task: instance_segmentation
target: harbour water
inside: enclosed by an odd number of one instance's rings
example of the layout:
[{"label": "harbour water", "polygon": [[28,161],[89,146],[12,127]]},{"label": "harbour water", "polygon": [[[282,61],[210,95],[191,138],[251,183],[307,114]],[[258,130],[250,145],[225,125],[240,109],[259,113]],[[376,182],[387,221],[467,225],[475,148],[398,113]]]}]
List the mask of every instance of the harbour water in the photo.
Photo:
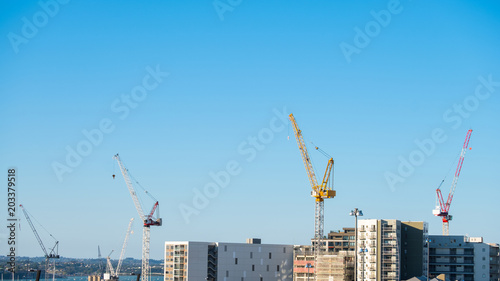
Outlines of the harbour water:
[{"label": "harbour water", "polygon": [[[60,278],[56,278],[55,281],[86,281],[88,280],[88,276],[72,276],[70,277]],[[121,276],[119,277],[119,281],[136,281],[138,276],[132,275],[128,276]],[[161,281],[163,280],[163,276],[159,275],[154,275],[156,276],[151,276],[151,281]],[[43,274],[40,279],[40,281],[52,281],[52,276],[47,276],[47,279],[44,279]],[[18,280],[16,277],[15,281],[35,281],[35,279],[23,279],[19,278]],[[3,281],[9,281],[13,279],[6,277],[8,276],[3,276]]]}]

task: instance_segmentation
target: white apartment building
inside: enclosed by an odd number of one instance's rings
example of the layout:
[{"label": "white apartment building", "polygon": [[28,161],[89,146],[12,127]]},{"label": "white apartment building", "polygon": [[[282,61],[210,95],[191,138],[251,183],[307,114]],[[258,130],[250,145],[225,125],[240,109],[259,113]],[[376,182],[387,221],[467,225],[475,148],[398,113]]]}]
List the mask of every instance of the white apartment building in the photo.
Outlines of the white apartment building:
[{"label": "white apartment building", "polygon": [[359,250],[357,260],[357,281],[364,281],[389,280],[399,281],[400,259],[400,255],[401,247],[400,243],[401,239],[400,235],[401,225],[400,221],[394,220],[386,220],[369,219],[365,220],[360,220],[358,224],[358,248]]},{"label": "white apartment building", "polygon": [[427,255],[427,250],[425,243],[428,233],[428,224],[425,222],[404,222],[397,220],[366,219],[359,221],[358,226],[357,280],[358,281],[393,281],[406,280],[416,276],[420,276],[427,271],[426,265],[424,262]]},{"label": "white apartment building", "polygon": [[165,242],[165,264],[164,281],[194,281],[207,280],[230,281],[268,281],[273,280],[288,281],[292,281],[293,253],[293,245],[260,244],[260,239],[251,239],[244,243],[200,242],[183,241],[185,242]]}]

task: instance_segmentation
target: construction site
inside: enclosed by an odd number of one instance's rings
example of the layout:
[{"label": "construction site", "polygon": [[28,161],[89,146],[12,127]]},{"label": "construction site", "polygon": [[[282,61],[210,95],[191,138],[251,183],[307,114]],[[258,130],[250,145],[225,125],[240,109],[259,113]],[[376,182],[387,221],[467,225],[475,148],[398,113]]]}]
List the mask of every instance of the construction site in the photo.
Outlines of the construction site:
[{"label": "construction site", "polygon": [[0,164],[4,172],[3,226],[0,231],[0,281],[211,281],[500,281],[500,224],[496,224],[500,186],[496,175],[500,167],[500,52],[500,1],[427,1],[397,0],[375,1],[284,0],[268,1],[221,0],[199,1],[86,1],[52,0],[20,1],[0,0],[0,91],[2,95]]},{"label": "construction site", "polygon": [[[468,130],[461,150],[449,193],[445,202],[441,190],[444,178],[436,189],[437,207],[432,213],[443,221],[442,236],[429,236],[428,223],[423,221],[402,221],[391,219],[361,219],[358,224],[358,216],[363,217],[363,211],[357,208],[351,210],[349,215],[355,217],[355,227],[344,227],[342,231],[331,231],[327,234],[324,233],[325,199],[334,199],[337,194],[333,184],[334,172],[334,159],[319,147],[313,147],[325,157],[325,171],[322,177],[318,180],[302,133],[293,114],[289,114],[289,118],[310,185],[310,193],[314,203],[314,230],[310,245],[279,245],[261,244],[261,240],[256,238],[247,240],[247,244],[237,244],[214,242],[165,242],[164,280],[184,281],[189,280],[252,280],[258,276],[261,280],[330,281],[334,280],[347,281],[400,281],[422,276],[432,279],[444,275],[449,280],[479,281],[479,268],[489,268],[487,281],[498,281],[499,271],[498,244],[484,244],[481,238],[453,237],[452,241],[458,243],[455,247],[460,248],[464,246],[456,240],[462,241],[466,250],[452,250],[457,255],[462,254],[465,258],[444,259],[451,252],[440,248],[443,244],[431,242],[446,239],[449,235],[449,224],[452,219],[450,209],[471,136],[472,130]],[[117,153],[113,158],[118,166],[142,225],[142,260],[141,270],[135,274],[138,281],[151,281],[150,255],[151,227],[163,226],[159,211],[159,202],[132,176]],[[88,281],[115,281],[119,279],[134,219],[131,218],[126,229],[122,246],[116,265],[113,265],[111,257],[114,250],[107,255],[101,273],[88,276]],[[52,234],[54,246],[46,248],[24,206],[20,205],[27,221],[45,256],[45,279],[52,272],[52,280],[56,278],[56,259],[60,258],[59,251],[59,243]],[[476,246],[486,253],[482,263],[471,262],[470,257],[475,255],[473,250]],[[138,189],[148,197],[150,209],[144,209],[143,202],[138,196]],[[100,247],[98,245],[98,258],[102,259]],[[254,257],[261,260],[260,265],[255,264]],[[270,260],[266,263],[262,262],[263,258]],[[244,269],[251,268],[251,273]],[[233,267],[227,265],[234,262]],[[37,279],[41,278],[38,272]]]}]

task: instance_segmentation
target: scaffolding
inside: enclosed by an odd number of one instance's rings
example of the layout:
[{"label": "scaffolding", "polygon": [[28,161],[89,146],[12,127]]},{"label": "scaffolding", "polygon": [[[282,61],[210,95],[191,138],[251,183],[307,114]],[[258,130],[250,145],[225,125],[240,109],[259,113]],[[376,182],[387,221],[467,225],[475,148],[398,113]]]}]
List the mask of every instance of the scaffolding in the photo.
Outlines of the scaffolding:
[{"label": "scaffolding", "polygon": [[353,280],[354,276],[354,256],[345,251],[341,251],[336,255],[323,255],[319,256],[317,261],[316,268],[316,281],[329,281],[333,280],[338,281],[338,280],[347,281]]}]

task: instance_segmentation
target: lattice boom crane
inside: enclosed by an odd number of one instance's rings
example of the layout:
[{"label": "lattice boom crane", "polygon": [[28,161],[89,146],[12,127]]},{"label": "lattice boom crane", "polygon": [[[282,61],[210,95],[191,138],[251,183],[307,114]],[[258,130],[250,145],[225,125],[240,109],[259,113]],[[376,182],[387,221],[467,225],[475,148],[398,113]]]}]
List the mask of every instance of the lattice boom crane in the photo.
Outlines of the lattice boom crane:
[{"label": "lattice boom crane", "polygon": [[458,181],[461,171],[465,155],[467,150],[471,135],[473,129],[468,129],[466,136],[461,152],[460,156],[454,176],[448,196],[446,203],[444,201],[443,195],[439,186],[436,190],[437,197],[439,204],[433,211],[433,214],[442,218],[443,228],[443,235],[449,235],[449,223],[452,219],[452,217],[449,213],[449,211],[454,195]]},{"label": "lattice boom crane", "polygon": [[132,217],[129,222],[129,223],[125,237],[120,255],[118,263],[115,274],[117,278],[120,272],[122,263],[125,253],[128,242],[129,237],[132,232],[131,229],[134,220]]},{"label": "lattice boom crane", "polygon": [[[126,184],[140,218],[143,222],[142,260],[141,277],[141,281],[149,281],[150,273],[149,261],[150,241],[150,226],[162,226],[162,219],[158,217],[158,210],[159,202],[149,193],[145,191],[155,202],[150,212],[146,216],[138,198],[128,171],[120,159],[119,155],[117,153],[113,158],[117,161]],[[155,213],[158,218],[154,217]]]},{"label": "lattice boom crane", "polygon": [[29,225],[45,255],[46,261],[46,274],[50,259],[54,259],[53,270],[53,280],[55,280],[55,259],[61,258],[60,257],[58,253],[58,248],[59,242],[53,235],[49,233],[49,235],[55,240],[55,244],[48,252],[42,241],[35,227],[32,222],[28,212],[24,207],[23,205],[19,205],[23,212]]},{"label": "lattice boom crane", "polygon": [[292,124],[297,142],[306,170],[312,190],[311,196],[315,198],[315,222],[314,245],[314,250],[315,262],[317,262],[317,258],[321,251],[323,242],[324,226],[324,199],[334,198],[336,196],[336,192],[333,188],[333,176],[331,176],[334,163],[333,158],[329,159],[322,183],[318,185],[318,183],[301,131],[298,126],[292,113],[289,117]]}]

